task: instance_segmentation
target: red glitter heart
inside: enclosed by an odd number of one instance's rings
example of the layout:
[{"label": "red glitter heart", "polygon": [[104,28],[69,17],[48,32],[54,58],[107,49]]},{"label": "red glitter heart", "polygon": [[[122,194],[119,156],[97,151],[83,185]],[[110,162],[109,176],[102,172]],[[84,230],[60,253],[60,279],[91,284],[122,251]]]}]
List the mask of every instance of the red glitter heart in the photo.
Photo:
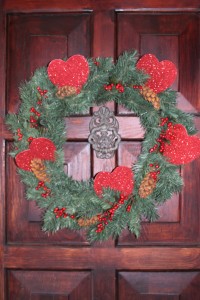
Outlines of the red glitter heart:
[{"label": "red glitter heart", "polygon": [[28,150],[25,150],[17,154],[15,158],[15,161],[18,167],[22,169],[27,171],[31,171],[30,165],[32,160],[35,158],[34,153],[31,152],[29,148]]},{"label": "red glitter heart", "polygon": [[55,85],[59,87],[66,86],[76,87],[78,92],[86,82],[88,78],[89,74],[89,66],[87,61],[85,57],[81,55],[75,55],[73,56],[72,56],[66,61],[59,59],[52,60],[49,64],[47,71],[50,81]]},{"label": "red glitter heart", "polygon": [[175,80],[177,75],[177,69],[175,65],[170,61],[166,60],[164,60],[160,62],[159,61],[154,55],[150,54],[147,54],[140,58],[136,65],[137,69],[139,69],[150,75],[150,78],[147,80],[146,85],[156,93],[162,92],[171,86]]},{"label": "red glitter heart", "polygon": [[28,150],[25,150],[17,154],[15,158],[16,163],[18,167],[22,169],[27,171],[31,171],[30,165],[31,161],[35,158],[38,158],[44,160],[51,160],[51,161],[55,160],[55,154],[56,148],[53,142],[50,140],[46,138],[40,137],[42,138],[35,138],[31,143]]},{"label": "red glitter heart", "polygon": [[200,156],[200,139],[196,136],[189,136],[187,132],[185,127],[181,124],[177,124],[167,129],[166,134],[168,138],[169,136],[170,143],[165,143],[165,148],[163,154],[169,161],[171,163],[177,165],[185,164],[190,162]]},{"label": "red glitter heart", "polygon": [[29,149],[30,147],[31,152],[33,152],[37,158],[39,158],[43,160],[55,160],[55,154],[56,148],[54,144],[51,140],[46,138],[41,137],[39,138],[35,138],[31,143]]},{"label": "red glitter heart", "polygon": [[109,188],[122,193],[120,194],[126,197],[131,194],[134,186],[133,177],[133,173],[131,169],[127,167],[123,166],[118,166],[120,167],[115,168],[113,172],[112,173],[106,172],[99,172],[96,176],[94,180],[94,189],[97,195],[101,197],[102,196],[103,188]]}]

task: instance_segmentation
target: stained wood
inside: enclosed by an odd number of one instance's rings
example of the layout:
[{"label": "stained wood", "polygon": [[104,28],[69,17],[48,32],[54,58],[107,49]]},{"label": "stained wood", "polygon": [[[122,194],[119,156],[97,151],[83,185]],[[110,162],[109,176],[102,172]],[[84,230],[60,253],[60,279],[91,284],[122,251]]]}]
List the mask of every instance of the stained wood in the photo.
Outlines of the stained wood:
[{"label": "stained wood", "polygon": [[[13,246],[11,247],[5,247],[4,258],[5,267],[11,269],[15,268],[36,269],[63,270],[61,269],[75,270],[94,269],[107,270],[111,269],[135,271],[141,270],[145,271],[150,270],[198,270],[200,267],[200,249],[197,247],[148,247],[141,248],[135,247],[114,247],[110,248],[104,247],[84,247],[80,248],[64,247],[56,247],[52,246],[44,247],[37,246],[33,247],[21,246]],[[18,258],[16,261],[16,255],[17,254]]]},{"label": "stained wood", "polygon": [[[175,299],[198,300],[200,296],[200,252],[199,247],[200,235],[199,206],[200,184],[199,180],[200,159],[180,169],[180,173],[186,183],[182,192],[168,200],[165,205],[158,207],[161,218],[152,224],[143,219],[141,235],[139,239],[125,230],[119,239],[91,244],[86,240],[85,231],[77,232],[62,230],[55,234],[47,234],[41,231],[42,212],[34,202],[26,201],[24,187],[17,174],[15,163],[8,153],[12,148],[13,137],[4,124],[4,120],[6,112],[17,112],[19,107],[18,86],[24,80],[29,78],[36,67],[47,65],[53,58],[62,58],[78,53],[88,56],[110,56],[114,59],[125,50],[136,49],[142,54],[150,52],[158,56],[159,60],[170,59],[178,66],[179,72],[177,79],[173,86],[178,92],[178,107],[187,112],[196,114],[195,123],[200,130],[199,111],[200,107],[199,52],[199,0],[168,1],[156,0],[126,1],[56,0],[49,1],[31,0],[6,0],[0,3],[0,33],[1,53],[0,76],[0,196],[0,300],[52,299],[89,300]],[[141,150],[141,144],[144,134],[138,118],[131,112],[111,102],[106,105],[117,114],[122,140],[117,151],[112,159],[98,159],[88,142],[89,124],[92,115],[99,107],[95,107],[81,116],[72,116],[66,119],[67,141],[64,148],[65,162],[64,169],[67,174],[78,180],[88,179],[100,171],[111,171],[118,165],[133,166]]]},{"label": "stained wood", "polygon": [[77,10],[82,10],[90,8],[93,9],[97,9],[101,11],[111,9],[126,9],[131,10],[138,9],[142,11],[145,9],[151,11],[153,8],[153,11],[158,10],[164,10],[174,11],[183,10],[190,11],[197,10],[199,6],[199,0],[190,0],[192,1],[184,0],[177,3],[176,1],[174,4],[174,0],[170,0],[166,2],[162,2],[158,0],[152,2],[151,0],[142,0],[139,2],[132,2],[132,0],[128,0],[121,2],[120,0],[110,1],[103,0],[98,2],[89,0],[85,0],[81,2],[78,0],[72,1],[74,2],[62,0],[58,1],[52,0],[51,3],[45,1],[42,4],[40,0],[21,0],[16,2],[15,0],[7,0],[4,4],[4,8],[8,11],[23,12],[30,11],[30,12],[50,10],[50,11],[57,12],[70,9]]}]

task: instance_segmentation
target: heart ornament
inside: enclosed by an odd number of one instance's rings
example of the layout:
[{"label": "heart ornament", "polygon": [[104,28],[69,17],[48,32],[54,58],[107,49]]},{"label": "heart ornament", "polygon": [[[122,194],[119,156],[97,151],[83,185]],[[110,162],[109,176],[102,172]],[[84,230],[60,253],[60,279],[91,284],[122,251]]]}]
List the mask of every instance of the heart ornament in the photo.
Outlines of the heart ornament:
[{"label": "heart ornament", "polygon": [[136,68],[143,71],[149,75],[151,77],[147,80],[146,85],[156,93],[159,93],[165,90],[171,86],[175,80],[177,75],[177,70],[176,66],[172,62],[168,60],[164,60],[160,62],[159,61],[154,55],[150,54],[146,54],[139,59],[136,65]]},{"label": "heart ornament", "polygon": [[40,137],[42,138],[35,138],[31,143],[28,149],[21,152],[16,155],[15,160],[18,167],[22,169],[27,171],[31,171],[31,167],[30,166],[31,162],[34,158],[38,158],[43,160],[47,160],[54,161],[55,159],[55,154],[56,148],[53,142],[50,140],[46,138]]},{"label": "heart ornament", "polygon": [[167,129],[166,134],[167,138],[168,137],[169,141],[170,142],[165,144],[165,148],[163,154],[169,161],[171,163],[177,165],[185,164],[190,162],[194,160],[200,156],[200,139],[196,136],[189,136],[185,127],[181,124],[175,124],[175,125]]},{"label": "heart ornament", "polygon": [[97,195],[101,197],[103,192],[103,188],[109,188],[119,192],[125,197],[129,196],[132,193],[134,185],[133,178],[133,173],[131,169],[125,166],[120,166],[116,168],[110,173],[108,172],[99,172],[96,176],[94,180],[94,189]]},{"label": "heart ornament", "polygon": [[81,55],[73,55],[66,61],[59,59],[52,60],[49,64],[47,70],[48,76],[51,82],[55,85],[59,87],[67,86],[74,87],[78,90],[81,90],[82,87],[86,82],[88,78],[89,74],[89,66],[87,61],[85,57]]}]

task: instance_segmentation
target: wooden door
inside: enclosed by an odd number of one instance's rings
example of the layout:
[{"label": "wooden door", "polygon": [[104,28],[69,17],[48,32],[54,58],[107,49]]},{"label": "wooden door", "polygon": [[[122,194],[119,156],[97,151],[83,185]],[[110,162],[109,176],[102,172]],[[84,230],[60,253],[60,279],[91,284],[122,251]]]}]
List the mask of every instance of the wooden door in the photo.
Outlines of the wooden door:
[{"label": "wooden door", "polygon": [[[63,230],[53,235],[47,235],[41,231],[41,214],[33,201],[29,202],[25,200],[24,189],[16,172],[16,167],[13,160],[8,154],[12,146],[12,136],[3,123],[6,112],[16,112],[19,106],[18,87],[21,81],[29,78],[36,67],[47,65],[53,58],[61,58],[78,53],[87,56],[111,56],[115,58],[125,50],[137,49],[141,55],[145,53],[153,53],[160,59],[170,59],[177,65],[179,72],[177,80],[173,86],[179,93],[178,105],[182,110],[195,114],[196,127],[200,129],[199,111],[200,107],[200,79],[199,0],[169,1],[152,1],[148,0],[134,1],[126,0],[122,1],[58,0],[54,1],[28,0],[4,0],[1,4],[1,24],[0,41],[1,45],[0,86],[1,95],[0,100],[0,169],[1,176],[0,183],[0,224],[1,230],[0,238],[1,246],[0,299],[15,300],[41,299],[68,300],[85,300],[182,299],[200,299],[200,217],[200,159],[180,169],[185,185],[181,193],[168,200],[165,205],[159,208],[160,218],[157,222],[151,224],[143,222],[141,236],[137,239],[126,230],[116,241],[111,240],[102,243],[89,244],[86,240],[84,232],[74,232]],[[68,141],[65,147],[65,168],[69,175],[78,180],[90,178],[102,170],[110,171],[117,165],[131,166],[135,162],[140,151],[143,132],[135,115],[111,104],[109,108],[115,112],[119,121],[122,140],[114,158],[100,160],[93,155],[88,141],[88,125],[92,112],[80,117],[71,117],[66,120],[68,128]]]}]

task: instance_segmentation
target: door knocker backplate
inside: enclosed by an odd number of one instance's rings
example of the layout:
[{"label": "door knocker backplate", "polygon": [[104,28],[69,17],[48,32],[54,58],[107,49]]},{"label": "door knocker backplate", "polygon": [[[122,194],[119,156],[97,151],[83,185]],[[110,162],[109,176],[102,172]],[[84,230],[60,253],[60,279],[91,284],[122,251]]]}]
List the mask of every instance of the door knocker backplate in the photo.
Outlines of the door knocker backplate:
[{"label": "door knocker backplate", "polygon": [[89,143],[90,143],[95,151],[98,158],[104,159],[108,159],[114,156],[114,153],[117,149],[121,139],[120,135],[118,133],[119,128],[119,124],[113,112],[110,111],[108,107],[102,106],[96,113],[95,111],[89,125],[90,133],[90,134],[88,138]]}]

